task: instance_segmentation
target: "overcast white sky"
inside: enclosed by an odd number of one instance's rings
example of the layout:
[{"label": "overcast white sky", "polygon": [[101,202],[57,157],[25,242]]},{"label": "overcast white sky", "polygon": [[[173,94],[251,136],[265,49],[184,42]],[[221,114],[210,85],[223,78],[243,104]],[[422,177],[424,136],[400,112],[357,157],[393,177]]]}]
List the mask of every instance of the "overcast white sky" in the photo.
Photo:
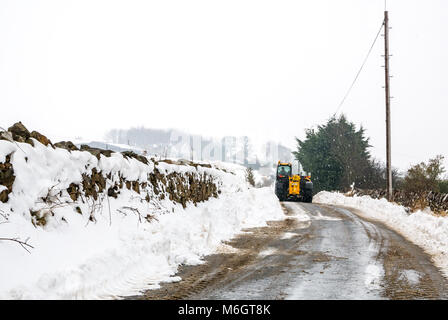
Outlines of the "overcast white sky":
[{"label": "overcast white sky", "polygon": [[[155,128],[177,128],[210,136],[245,135],[264,140],[274,140],[295,148],[294,136],[304,137],[304,129],[323,122],[333,114],[353,79],[383,19],[384,0],[227,1],[94,1],[40,1],[0,0],[0,126],[7,127],[20,119],[29,129],[38,130],[55,140],[65,137],[99,138],[109,129],[143,125]],[[405,169],[412,163],[424,161],[438,154],[448,157],[447,121],[448,91],[448,0],[387,0],[392,29],[390,35],[392,84],[392,158],[394,166]],[[385,159],[385,127],[383,49],[383,38],[380,37],[364,70],[342,109],[350,120],[365,127],[373,145],[372,154],[379,159]]]}]

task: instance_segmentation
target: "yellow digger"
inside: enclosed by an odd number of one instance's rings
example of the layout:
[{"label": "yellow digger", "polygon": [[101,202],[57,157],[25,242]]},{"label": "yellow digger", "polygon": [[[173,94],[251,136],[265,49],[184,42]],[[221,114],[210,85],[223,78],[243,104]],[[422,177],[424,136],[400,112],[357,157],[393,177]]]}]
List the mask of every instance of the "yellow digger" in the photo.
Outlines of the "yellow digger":
[{"label": "yellow digger", "polygon": [[292,163],[283,163],[280,161],[278,161],[276,174],[275,193],[280,201],[300,201],[307,202],[311,203],[313,196],[313,184],[310,176],[298,175],[292,175]]}]

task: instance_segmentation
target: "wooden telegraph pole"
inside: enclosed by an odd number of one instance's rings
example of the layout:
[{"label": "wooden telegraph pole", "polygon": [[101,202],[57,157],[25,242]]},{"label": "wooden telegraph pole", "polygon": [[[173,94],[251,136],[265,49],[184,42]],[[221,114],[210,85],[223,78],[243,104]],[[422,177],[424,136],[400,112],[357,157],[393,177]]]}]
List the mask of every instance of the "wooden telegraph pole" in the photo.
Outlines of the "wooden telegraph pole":
[{"label": "wooden telegraph pole", "polygon": [[390,82],[389,69],[389,34],[388,15],[388,11],[384,11],[384,23],[385,55],[385,86],[386,108],[386,154],[387,162],[386,166],[387,172],[387,197],[389,201],[393,201],[392,171],[391,164],[391,132],[390,109],[390,87],[389,80]]}]

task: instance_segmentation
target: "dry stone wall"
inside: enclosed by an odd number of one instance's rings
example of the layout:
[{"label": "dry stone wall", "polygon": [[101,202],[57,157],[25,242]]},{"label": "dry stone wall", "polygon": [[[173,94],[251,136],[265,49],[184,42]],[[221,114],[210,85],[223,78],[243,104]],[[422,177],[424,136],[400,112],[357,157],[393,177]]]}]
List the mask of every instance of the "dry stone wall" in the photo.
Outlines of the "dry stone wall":
[{"label": "dry stone wall", "polygon": [[[448,213],[448,194],[438,193],[430,191],[422,193],[405,192],[401,190],[394,190],[393,198],[395,203],[402,205],[407,208],[411,211],[422,209],[429,207],[433,212],[438,213]],[[371,190],[355,189],[347,193],[347,195],[352,196],[360,196],[367,195],[375,199],[386,198],[386,190]]]},{"label": "dry stone wall", "polygon": [[[198,170],[199,167],[211,168],[210,164],[202,164],[184,160],[180,161],[166,160],[157,161],[137,154],[131,151],[121,152],[125,158],[133,158],[146,165],[150,165],[154,168],[148,175],[146,181],[128,180],[119,172],[114,174],[101,172],[95,166],[82,175],[82,183],[71,183],[65,191],[74,202],[87,198],[97,200],[100,195],[105,195],[116,198],[124,188],[131,190],[140,195],[143,200],[149,202],[154,198],[162,200],[167,198],[172,201],[180,204],[185,208],[188,202],[196,203],[205,201],[212,197],[216,197],[221,193],[220,188],[222,182],[217,180],[214,176],[202,170]],[[0,140],[7,140],[13,143],[28,143],[34,147],[33,138],[45,145],[54,148],[63,148],[70,152],[77,151],[89,152],[100,160],[101,155],[109,158],[113,152],[109,150],[104,150],[83,145],[78,149],[71,141],[64,141],[53,144],[50,140],[43,135],[35,131],[31,132],[19,121],[7,130],[0,132]],[[5,161],[0,164],[0,201],[6,203],[13,188],[15,178],[13,165],[10,161],[12,155],[7,155]],[[173,165],[190,166],[192,170],[173,171],[166,174],[161,172],[157,167],[162,162]]]}]

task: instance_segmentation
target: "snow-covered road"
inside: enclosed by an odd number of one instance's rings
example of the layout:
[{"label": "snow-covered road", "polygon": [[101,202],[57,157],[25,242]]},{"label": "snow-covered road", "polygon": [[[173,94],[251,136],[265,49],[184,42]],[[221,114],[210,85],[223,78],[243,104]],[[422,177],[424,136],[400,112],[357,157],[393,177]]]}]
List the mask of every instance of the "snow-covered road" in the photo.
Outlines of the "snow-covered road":
[{"label": "snow-covered road", "polygon": [[182,268],[180,275],[183,279],[180,283],[167,284],[159,290],[149,291],[142,298],[234,299],[446,299],[448,295],[448,282],[423,250],[383,224],[361,218],[357,210],[334,205],[295,203],[283,203],[287,217],[284,221],[269,222],[268,227],[248,229],[247,232],[227,243],[227,249],[206,258],[207,263],[199,266]]},{"label": "snow-covered road", "polygon": [[[287,292],[290,299],[415,299],[446,298],[448,293],[448,285],[440,272],[435,268],[428,255],[422,250],[382,224],[362,219],[356,214],[356,210],[342,207],[326,205],[313,205],[292,203],[287,205],[289,210],[293,212],[304,212],[311,218],[311,225],[309,229],[313,236],[307,241],[302,244],[301,249],[309,253],[296,260],[300,263],[304,261],[308,269],[297,275]],[[314,254],[320,254],[324,257],[320,260],[310,258]]]}]

